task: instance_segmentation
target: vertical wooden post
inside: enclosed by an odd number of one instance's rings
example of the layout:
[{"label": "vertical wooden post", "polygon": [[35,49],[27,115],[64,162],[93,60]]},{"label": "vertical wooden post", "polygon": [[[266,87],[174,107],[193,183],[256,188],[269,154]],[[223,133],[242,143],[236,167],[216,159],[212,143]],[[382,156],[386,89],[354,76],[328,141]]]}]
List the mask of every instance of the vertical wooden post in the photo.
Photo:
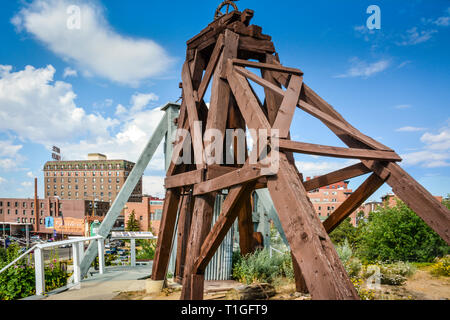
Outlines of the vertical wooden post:
[{"label": "vertical wooden post", "polygon": [[178,283],[181,283],[183,278],[185,262],[186,262],[186,248],[188,241],[192,218],[193,205],[192,196],[188,195],[183,197],[178,226],[177,250],[176,263],[175,274],[175,278]]},{"label": "vertical wooden post", "polygon": [[[194,207],[191,228],[189,235],[189,239],[187,247],[187,252],[185,268],[184,269],[183,284],[181,296],[181,300],[190,300],[193,298],[191,294],[194,292],[198,294],[200,288],[191,288],[192,283],[191,281],[193,273],[193,266],[196,258],[200,255],[201,247],[211,227],[213,210],[216,197],[215,193],[195,197]],[[199,286],[199,278],[195,278],[194,284]]]},{"label": "vertical wooden post", "polygon": [[238,218],[239,236],[239,240],[241,255],[245,256],[246,255],[251,253],[254,251],[253,244],[253,235],[254,229],[252,217],[251,192],[246,195],[242,205],[239,211]]},{"label": "vertical wooden post", "polygon": [[175,225],[178,207],[180,197],[178,191],[169,188],[166,192],[161,221],[156,250],[153,264],[152,275],[152,280],[164,280],[167,271],[170,255],[171,248]]}]

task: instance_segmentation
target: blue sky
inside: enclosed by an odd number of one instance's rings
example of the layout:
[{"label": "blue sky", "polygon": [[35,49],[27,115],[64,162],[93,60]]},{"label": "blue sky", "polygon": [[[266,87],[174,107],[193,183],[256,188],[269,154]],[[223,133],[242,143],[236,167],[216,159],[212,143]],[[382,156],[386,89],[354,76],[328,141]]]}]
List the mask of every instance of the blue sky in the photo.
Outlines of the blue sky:
[{"label": "blue sky", "polygon": [[[65,159],[85,158],[89,152],[104,152],[110,158],[123,158],[135,161],[161,117],[160,106],[180,97],[178,86],[186,49],[186,41],[211,22],[219,1],[124,1],[38,0],[16,1],[2,1],[0,15],[0,197],[31,197],[33,177],[40,177],[39,192],[43,197],[42,166],[49,159],[51,145],[60,145]],[[404,160],[401,165],[415,178],[435,195],[447,195],[450,191],[450,59],[450,2],[445,0],[421,1],[370,1],[358,0],[336,1],[285,1],[279,2],[240,0],[237,4],[241,10],[248,8],[255,10],[253,23],[263,27],[263,33],[271,35],[282,63],[287,66],[300,68],[305,74],[304,81],[332,105],[359,130],[396,150]],[[293,121],[292,135],[295,140],[338,146],[345,146],[318,121],[298,110]],[[349,165],[351,161],[307,156],[296,156],[298,167],[306,176],[322,174]],[[145,173],[144,191],[163,196],[163,157],[161,148]],[[381,30],[369,30],[366,25],[368,6],[374,4],[381,8]],[[80,29],[67,29],[68,7],[78,5],[82,17]],[[385,185],[371,199],[377,200],[391,189]],[[352,180],[350,185],[354,190],[363,181],[363,177]]]}]

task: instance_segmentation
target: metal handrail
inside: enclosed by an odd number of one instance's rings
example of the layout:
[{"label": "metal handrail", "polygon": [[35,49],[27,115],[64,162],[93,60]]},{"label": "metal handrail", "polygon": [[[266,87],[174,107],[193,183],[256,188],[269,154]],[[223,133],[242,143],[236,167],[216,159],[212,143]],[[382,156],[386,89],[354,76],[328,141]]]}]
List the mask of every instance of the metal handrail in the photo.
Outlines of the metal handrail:
[{"label": "metal handrail", "polygon": [[81,257],[84,250],[83,248],[79,249],[77,243],[82,243],[86,241],[98,241],[99,267],[100,274],[103,274],[105,262],[104,259],[104,238],[100,235],[92,237],[86,237],[69,240],[60,241],[49,243],[36,244],[11,262],[0,271],[0,274],[15,264],[21,259],[22,259],[28,254],[34,251],[34,259],[35,263],[34,267],[35,271],[35,279],[36,295],[39,296],[45,294],[45,282],[44,261],[43,250],[49,248],[58,247],[63,245],[72,244],[74,268],[73,281],[76,285],[81,282],[80,267]]}]

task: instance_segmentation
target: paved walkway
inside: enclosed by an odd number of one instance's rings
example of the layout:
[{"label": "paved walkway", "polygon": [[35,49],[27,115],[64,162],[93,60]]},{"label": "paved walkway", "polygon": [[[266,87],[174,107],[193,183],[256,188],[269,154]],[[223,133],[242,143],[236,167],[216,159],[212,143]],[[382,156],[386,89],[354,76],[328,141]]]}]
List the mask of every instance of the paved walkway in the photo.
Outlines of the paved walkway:
[{"label": "paved walkway", "polygon": [[103,275],[98,274],[98,273],[82,281],[78,288],[72,288],[62,292],[50,295],[42,300],[111,300],[121,292],[140,291],[145,290],[145,279],[151,275],[152,264],[134,267],[128,266],[121,266],[107,267]]}]

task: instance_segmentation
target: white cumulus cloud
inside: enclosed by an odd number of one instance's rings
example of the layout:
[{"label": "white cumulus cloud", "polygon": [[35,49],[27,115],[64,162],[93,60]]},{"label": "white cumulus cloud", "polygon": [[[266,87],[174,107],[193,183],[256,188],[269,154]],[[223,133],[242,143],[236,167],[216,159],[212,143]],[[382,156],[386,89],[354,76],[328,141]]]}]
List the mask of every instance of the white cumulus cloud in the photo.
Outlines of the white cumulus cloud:
[{"label": "white cumulus cloud", "polygon": [[36,68],[32,66],[26,66],[24,70],[13,72],[11,66],[0,66],[0,131],[14,131],[19,138],[47,145],[73,139],[81,135],[90,134],[97,137],[104,137],[109,135],[108,130],[118,124],[118,121],[110,118],[105,118],[97,114],[88,114],[84,109],[77,106],[75,102],[76,96],[70,84],[62,81],[54,81],[55,70],[53,66],[49,65],[43,68]]},{"label": "white cumulus cloud", "polygon": [[395,130],[395,131],[400,132],[417,132],[426,130],[426,128],[417,127],[409,126],[404,126],[406,127],[402,127]]},{"label": "white cumulus cloud", "polygon": [[[102,7],[95,2],[84,0],[35,0],[25,6],[11,20],[19,32],[24,31],[32,35],[50,50],[65,60],[76,64],[85,75],[96,75],[118,83],[130,85],[138,85],[140,81],[165,73],[172,63],[172,59],[161,46],[153,40],[134,38],[117,33],[106,20]],[[74,6],[80,10],[72,11],[68,10]]]},{"label": "white cumulus cloud", "polygon": [[364,78],[368,78],[387,69],[391,64],[389,60],[384,59],[374,62],[370,63],[361,60],[357,58],[350,59],[351,67],[343,74],[335,76],[335,78],[353,78],[357,77]]},{"label": "white cumulus cloud", "polygon": [[69,67],[67,67],[64,69],[63,78],[72,77],[77,77],[78,75],[77,71]]},{"label": "white cumulus cloud", "polygon": [[425,132],[420,138],[421,142],[425,144],[422,150],[402,155],[404,165],[415,165],[428,168],[445,167],[450,166],[450,119],[446,126],[440,129],[438,133]]}]

